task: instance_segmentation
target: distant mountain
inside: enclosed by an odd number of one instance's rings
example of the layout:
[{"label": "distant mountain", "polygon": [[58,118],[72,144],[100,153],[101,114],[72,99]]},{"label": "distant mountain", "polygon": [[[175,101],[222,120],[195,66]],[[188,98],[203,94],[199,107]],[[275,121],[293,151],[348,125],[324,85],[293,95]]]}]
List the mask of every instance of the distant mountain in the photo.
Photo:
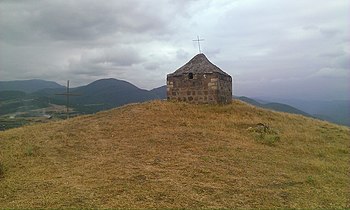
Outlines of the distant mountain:
[{"label": "distant mountain", "polygon": [[250,104],[256,106],[272,110],[277,111],[289,113],[295,114],[299,114],[308,117],[313,117],[313,116],[309,114],[291,106],[286,104],[278,103],[272,102],[274,103],[267,102],[269,103],[264,104],[257,101],[253,99],[247,97],[242,96],[236,98],[238,99],[245,102]]},{"label": "distant mountain", "polygon": [[167,88],[167,86],[165,85],[157,88],[155,88],[149,91],[157,95],[157,97],[158,95],[160,99],[166,99],[167,97],[167,92],[166,94]]},{"label": "distant mountain", "polygon": [[[148,100],[159,99],[160,97],[148,90],[141,89],[130,83],[125,81],[111,78],[109,79],[103,79],[95,81],[85,86],[78,87],[69,89],[71,93],[77,95],[70,97],[70,102],[71,106],[75,108],[78,112],[83,113],[91,113],[124,105],[124,104],[148,101]],[[59,104],[65,104],[66,98],[65,96],[59,96],[54,94],[65,92],[65,89],[60,88],[58,89],[45,89],[34,93],[34,95],[43,97],[44,96],[49,97],[52,102]]]},{"label": "distant mountain", "polygon": [[[80,95],[78,96],[70,97],[70,105],[79,113],[91,113],[120,106],[125,104],[139,102],[156,99],[166,99],[166,85],[150,90],[141,89],[130,83],[125,81],[114,79],[101,79],[82,87],[71,88],[71,92]],[[4,102],[1,104],[2,114],[6,114],[13,110],[17,110],[20,106],[29,107],[28,103],[32,104],[35,103],[33,107],[42,107],[49,104],[53,104],[66,105],[66,97],[54,94],[66,92],[65,87],[54,82],[39,80],[23,80],[21,81],[0,81],[0,99]],[[336,123],[350,126],[350,101],[315,101],[285,100],[254,99],[245,97],[239,97],[237,98],[255,106],[283,112],[298,114],[310,117],[314,117]],[[6,102],[8,100],[12,100],[11,104]],[[267,101],[275,101],[273,104]],[[23,99],[26,99],[24,104]]]},{"label": "distant mountain", "polygon": [[125,81],[114,79],[101,79],[89,84],[85,86],[79,87],[72,89],[72,92],[82,95],[77,97],[72,98],[72,102],[78,105],[91,104],[105,104],[111,107],[121,106],[128,103],[143,102],[148,100],[157,99],[157,95],[154,94],[147,90],[141,89],[130,83]]},{"label": "distant mountain", "polygon": [[32,80],[26,80],[6,81],[0,81],[0,91],[12,90],[13,91],[21,91],[27,93],[31,93],[42,89],[49,88],[61,88],[65,86],[59,85],[59,84],[55,82],[42,80],[34,79]]},{"label": "distant mountain", "polygon": [[240,96],[242,97],[234,97],[240,100],[255,106],[262,107],[262,104],[255,100],[244,96]]},{"label": "distant mountain", "polygon": [[282,103],[288,104],[312,115],[319,119],[326,120],[335,123],[350,126],[350,100],[332,100],[328,101],[324,100],[325,101],[319,100],[309,100],[287,99],[283,99],[275,98],[273,99],[262,99],[266,100],[276,101]]},{"label": "distant mountain", "polygon": [[[320,119],[326,120],[339,124],[350,126],[350,101],[348,100],[335,100],[331,101],[315,101],[308,103],[303,103],[308,106],[309,104],[313,105],[313,107],[309,109],[308,108],[309,112]],[[296,106],[300,106],[301,110],[305,106],[296,104]]]},{"label": "distant mountain", "polygon": [[313,116],[296,108],[286,104],[278,103],[273,102],[273,103],[262,104],[262,107],[269,109],[271,109],[277,111],[285,112],[290,113],[303,115],[309,117],[313,117]]},{"label": "distant mountain", "polygon": [[[51,119],[59,119],[66,118],[65,106],[66,104],[66,96],[56,94],[61,94],[66,92],[66,87],[57,85],[56,88],[45,88],[31,93],[27,93],[20,91],[12,90],[0,91],[0,130],[4,130],[25,125],[27,124],[39,122],[45,122]],[[125,81],[114,79],[101,79],[84,86],[69,89],[74,96],[69,97],[70,100],[69,107],[74,109],[70,111],[70,116],[93,113],[104,110],[109,109],[131,103],[142,102],[155,99],[160,99],[161,97],[151,91],[141,89],[130,83]]]}]

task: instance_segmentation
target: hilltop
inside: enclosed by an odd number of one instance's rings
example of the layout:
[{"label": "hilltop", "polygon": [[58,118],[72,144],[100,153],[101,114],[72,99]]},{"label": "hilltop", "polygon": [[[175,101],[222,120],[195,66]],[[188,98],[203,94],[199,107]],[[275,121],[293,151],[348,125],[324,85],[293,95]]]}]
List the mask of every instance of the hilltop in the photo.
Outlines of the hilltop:
[{"label": "hilltop", "polygon": [[293,114],[281,113],[255,107],[234,99],[233,104],[225,106],[200,105],[163,101],[156,101],[128,105],[111,110],[61,121],[18,128],[0,132],[0,208],[180,208],[349,208],[349,153],[349,128]]}]

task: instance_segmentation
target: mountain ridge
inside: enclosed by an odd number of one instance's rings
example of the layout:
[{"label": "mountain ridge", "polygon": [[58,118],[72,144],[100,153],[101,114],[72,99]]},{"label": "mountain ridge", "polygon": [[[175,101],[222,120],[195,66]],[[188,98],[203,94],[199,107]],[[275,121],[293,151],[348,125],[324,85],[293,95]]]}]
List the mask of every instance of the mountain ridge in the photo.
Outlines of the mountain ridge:
[{"label": "mountain ridge", "polygon": [[[159,99],[159,97],[150,91],[139,88],[131,83],[126,81],[112,78],[104,79],[97,80],[86,85],[73,88],[69,91],[77,96],[70,97],[70,103],[72,107],[83,113],[92,113],[124,105],[130,103],[142,102],[155,99]],[[65,104],[66,96],[60,96],[54,95],[65,91],[62,89],[46,89],[44,90],[38,91],[32,94],[43,97],[50,97],[57,103],[61,104]]]},{"label": "mountain ridge", "polygon": [[[81,113],[86,114],[108,109],[130,103],[140,102],[157,99],[166,99],[166,85],[150,90],[141,89],[129,82],[112,78],[97,80],[86,85],[69,89],[73,93],[80,96],[70,97],[70,105],[75,109],[77,113]],[[278,111],[299,114],[310,117],[314,117],[336,123],[350,126],[349,116],[350,118],[349,102],[334,103],[322,104],[313,103],[309,104],[307,102],[301,103],[290,101],[291,104],[296,104],[296,106],[290,106],[289,103],[285,104],[276,102],[268,102],[268,100],[262,100],[243,97],[242,100],[254,105]],[[51,103],[62,105],[66,105],[66,98],[63,96],[57,96],[56,93],[65,93],[66,91],[65,87],[56,85],[55,88],[46,88],[29,93],[27,91],[26,99],[34,99],[33,102],[37,100],[41,101],[39,105],[31,106],[34,107],[41,107],[45,104],[49,105]],[[10,104],[6,104],[6,108],[1,112],[5,114],[9,111],[14,110]],[[17,107],[24,106],[28,103],[19,102],[13,103]],[[29,80],[33,82],[37,80]],[[3,108],[1,104],[0,102],[0,107]]]},{"label": "mountain ridge", "polygon": [[277,111],[289,113],[294,114],[299,114],[308,117],[314,117],[314,116],[295,108],[289,105],[280,103],[272,102],[261,103],[251,98],[250,98],[243,96],[238,96],[240,97],[235,97],[240,100],[248,103],[255,106],[272,110]]},{"label": "mountain ridge", "polygon": [[31,93],[37,91],[41,89],[50,88],[60,88],[65,87],[55,82],[51,81],[42,80],[38,79],[33,79],[29,80],[22,80],[4,81],[0,81],[0,91],[10,90],[21,91],[27,93]]}]

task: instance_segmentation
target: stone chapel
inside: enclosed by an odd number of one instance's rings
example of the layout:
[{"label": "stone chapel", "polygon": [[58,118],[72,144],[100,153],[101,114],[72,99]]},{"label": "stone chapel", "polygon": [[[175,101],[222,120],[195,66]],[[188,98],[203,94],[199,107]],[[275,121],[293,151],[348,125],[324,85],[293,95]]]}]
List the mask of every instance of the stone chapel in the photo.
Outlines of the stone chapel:
[{"label": "stone chapel", "polygon": [[227,104],[232,102],[232,77],[210,62],[203,53],[198,54],[183,66],[172,73],[167,75],[167,100],[173,100],[184,101],[197,104],[201,103],[210,104]]}]

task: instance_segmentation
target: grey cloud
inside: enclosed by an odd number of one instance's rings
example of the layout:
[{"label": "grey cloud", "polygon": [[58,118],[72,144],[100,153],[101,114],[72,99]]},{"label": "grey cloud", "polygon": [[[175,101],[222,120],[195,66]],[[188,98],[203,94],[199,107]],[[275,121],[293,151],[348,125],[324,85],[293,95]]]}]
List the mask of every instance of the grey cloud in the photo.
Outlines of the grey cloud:
[{"label": "grey cloud", "polygon": [[346,69],[340,68],[326,68],[328,67],[320,69],[312,75],[309,77],[315,77],[332,78],[343,78],[349,76],[348,73],[349,73]]},{"label": "grey cloud", "polygon": [[71,62],[70,67],[72,74],[76,75],[95,76],[103,76],[107,75],[109,69],[103,68],[103,66],[91,64],[84,64],[76,63],[72,63]]},{"label": "grey cloud", "polygon": [[350,73],[350,54],[344,54],[344,55],[337,57],[334,59],[332,67],[333,66],[339,68],[347,69],[349,75]]},{"label": "grey cloud", "polygon": [[129,33],[149,33],[155,36],[170,33],[169,22],[182,12],[176,10],[177,6],[175,3],[173,7],[164,8],[162,4],[151,1],[138,1],[134,0],[116,1],[105,1],[83,0],[68,1],[50,0],[31,4],[25,1],[14,3],[0,3],[2,16],[0,23],[0,27],[3,28],[1,33],[2,38],[13,42],[17,42],[23,39],[27,41],[39,39],[43,40],[50,39],[61,41],[79,41],[84,40],[91,41],[99,39],[112,34]]},{"label": "grey cloud", "polygon": [[189,57],[189,53],[187,52],[183,49],[180,49],[176,51],[176,57],[181,60],[185,59],[185,58]]},{"label": "grey cloud", "polygon": [[145,69],[150,70],[155,70],[159,68],[160,66],[161,65],[157,62],[148,62],[150,63],[145,63],[144,65]]},{"label": "grey cloud", "polygon": [[140,3],[133,1],[129,2],[125,1],[118,1],[118,3],[109,1],[90,1],[86,2],[68,1],[59,1],[54,4],[50,2],[50,7],[40,11],[39,15],[32,19],[32,23],[36,28],[51,36],[53,38],[59,40],[92,39],[99,38],[111,33],[120,32],[146,32],[167,26],[155,15],[153,15],[142,13],[142,9],[138,9]]},{"label": "grey cloud", "polygon": [[344,98],[350,66],[349,61],[349,27],[350,23],[349,2],[345,1],[310,0],[306,1],[280,0],[253,1],[211,0],[130,0],[104,1],[82,0],[63,1],[59,0],[8,1],[2,0],[0,4],[0,79],[22,79],[34,77],[63,81],[69,78],[80,84],[107,77],[113,77],[130,81],[144,88],[151,88],[163,85],[166,74],[177,69],[198,52],[196,45],[191,41],[197,34],[204,38],[202,49],[211,61],[233,76],[236,92],[249,96],[256,96],[260,94],[270,94],[288,97],[301,95],[306,88],[305,95],[329,98]]},{"label": "grey cloud", "polygon": [[141,56],[139,55],[135,49],[131,48],[118,47],[115,47],[111,48],[107,48],[98,50],[88,51],[87,52],[82,54],[81,62],[86,63],[105,64],[109,64],[113,66],[130,66],[142,62]]},{"label": "grey cloud", "polygon": [[334,58],[339,57],[344,55],[346,54],[342,51],[338,50],[332,52],[328,52],[320,53],[319,56],[325,58]]},{"label": "grey cloud", "polygon": [[130,48],[116,47],[112,47],[112,48],[88,50],[81,55],[79,59],[75,59],[73,58],[69,60],[69,69],[75,74],[87,75],[92,76],[99,76],[108,75],[110,72],[121,71],[128,67],[141,63],[143,61],[141,57],[135,49]]},{"label": "grey cloud", "polygon": [[337,34],[340,33],[340,30],[332,28],[321,28],[320,31],[320,33],[326,36],[327,38],[331,38]]}]

